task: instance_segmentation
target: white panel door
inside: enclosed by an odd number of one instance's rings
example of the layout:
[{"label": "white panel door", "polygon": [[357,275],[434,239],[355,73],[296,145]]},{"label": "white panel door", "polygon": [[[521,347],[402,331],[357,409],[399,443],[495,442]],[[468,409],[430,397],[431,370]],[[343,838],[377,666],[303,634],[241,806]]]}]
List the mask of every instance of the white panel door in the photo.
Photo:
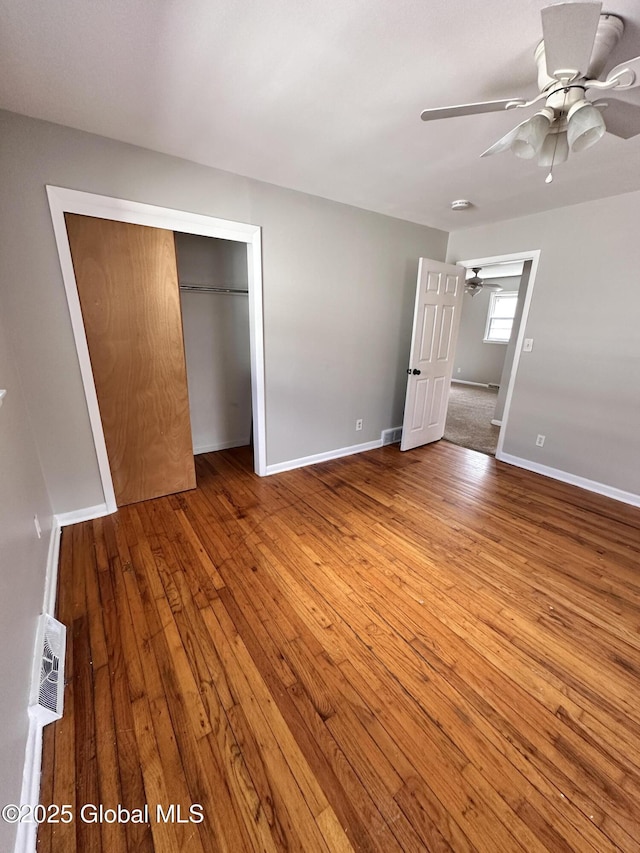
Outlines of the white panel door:
[{"label": "white panel door", "polygon": [[404,415],[401,450],[406,450],[443,438],[457,336],[459,326],[466,271],[463,267],[450,265],[428,259],[420,258],[419,266],[413,328]]}]

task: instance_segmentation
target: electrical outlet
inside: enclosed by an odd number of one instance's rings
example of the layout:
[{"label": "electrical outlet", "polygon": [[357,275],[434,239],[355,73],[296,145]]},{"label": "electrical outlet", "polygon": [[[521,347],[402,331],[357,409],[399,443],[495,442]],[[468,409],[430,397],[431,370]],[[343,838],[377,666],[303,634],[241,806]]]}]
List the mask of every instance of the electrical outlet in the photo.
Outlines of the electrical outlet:
[{"label": "electrical outlet", "polygon": [[538,434],[536,440],[536,445],[539,447],[543,447],[544,445],[545,440],[545,436],[541,434]]},{"label": "electrical outlet", "polygon": [[34,516],[34,524],[37,535],[39,539],[41,538],[42,534],[42,532],[37,514],[35,515]]},{"label": "electrical outlet", "polygon": [[363,428],[363,419],[357,419],[356,422],[355,427],[356,431],[361,431]]},{"label": "electrical outlet", "polygon": [[462,368],[458,367],[456,372],[458,373],[456,374],[460,374],[461,373],[461,369]]}]

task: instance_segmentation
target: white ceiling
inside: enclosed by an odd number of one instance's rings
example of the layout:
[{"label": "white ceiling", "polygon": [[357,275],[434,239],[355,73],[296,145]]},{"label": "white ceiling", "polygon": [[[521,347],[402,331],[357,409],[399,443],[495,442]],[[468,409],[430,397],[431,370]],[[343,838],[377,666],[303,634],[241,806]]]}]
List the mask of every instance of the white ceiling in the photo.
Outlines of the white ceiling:
[{"label": "white ceiling", "polygon": [[[553,185],[544,184],[545,171],[508,153],[482,159],[478,155],[525,115],[498,113],[424,123],[419,119],[422,108],[536,94],[533,50],[541,36],[540,10],[548,0],[149,0],[0,0],[0,107],[118,139],[280,185],[450,231],[640,188],[640,137],[626,141],[607,134],[600,143],[557,169]],[[625,19],[626,31],[607,67],[640,53],[640,3],[636,0],[614,0],[604,9]],[[463,197],[475,203],[469,211],[451,212],[450,202]],[[625,98],[640,103],[637,89]]]}]

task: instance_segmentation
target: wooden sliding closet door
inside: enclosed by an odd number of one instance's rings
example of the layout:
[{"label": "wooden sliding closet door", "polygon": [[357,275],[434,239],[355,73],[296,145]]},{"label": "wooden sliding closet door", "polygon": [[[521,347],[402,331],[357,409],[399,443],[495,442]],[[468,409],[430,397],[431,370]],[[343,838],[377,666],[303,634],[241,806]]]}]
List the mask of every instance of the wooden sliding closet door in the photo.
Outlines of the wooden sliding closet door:
[{"label": "wooden sliding closet door", "polygon": [[74,268],[117,504],[122,505],[194,488],[195,477],[174,237],[172,231],[72,214],[65,214]]}]

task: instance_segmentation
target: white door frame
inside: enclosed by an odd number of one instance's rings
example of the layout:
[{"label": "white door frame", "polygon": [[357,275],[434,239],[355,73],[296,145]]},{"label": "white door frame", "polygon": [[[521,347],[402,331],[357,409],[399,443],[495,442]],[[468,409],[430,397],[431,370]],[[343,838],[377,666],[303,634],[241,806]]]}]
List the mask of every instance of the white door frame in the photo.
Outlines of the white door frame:
[{"label": "white door frame", "polygon": [[254,446],[254,471],[261,476],[266,476],[266,434],[261,242],[261,230],[259,226],[225,220],[194,213],[53,186],[46,186],[47,193],[85,395],[102,484],[107,512],[115,512],[117,508],[99,408],[64,216],[66,212],[240,242],[247,244],[253,434]]},{"label": "white door frame", "polygon": [[510,410],[511,403],[524,337],[540,256],[540,250],[532,250],[527,252],[513,253],[496,256],[455,261],[456,263],[468,268],[479,267],[512,261],[531,261],[532,265],[515,346],[514,355],[506,393],[504,410],[496,449],[495,458],[500,461],[505,461],[503,451],[504,438]]}]

